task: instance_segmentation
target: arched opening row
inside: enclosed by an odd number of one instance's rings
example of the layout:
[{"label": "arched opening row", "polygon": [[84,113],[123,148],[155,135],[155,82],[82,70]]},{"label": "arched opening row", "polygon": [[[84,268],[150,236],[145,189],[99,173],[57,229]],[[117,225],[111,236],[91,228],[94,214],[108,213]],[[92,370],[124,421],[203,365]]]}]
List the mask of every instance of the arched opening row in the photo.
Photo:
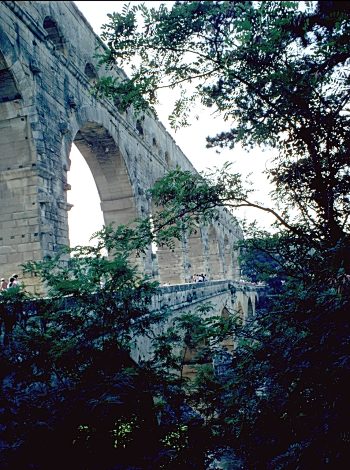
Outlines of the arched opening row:
[{"label": "arched opening row", "polygon": [[161,284],[177,284],[193,282],[200,282],[208,280],[231,279],[237,279],[237,273],[239,273],[238,258],[233,241],[230,242],[226,235],[223,240],[218,234],[214,226],[210,225],[209,227],[198,227],[194,232],[189,235],[183,234],[182,240],[176,240],[174,248],[164,247],[156,248],[157,259],[158,263],[158,278]]},{"label": "arched opening row", "polygon": [[[44,18],[43,27],[46,32],[46,39],[52,44],[54,49],[65,56],[68,56],[66,46],[67,42],[62,33],[55,19],[50,16]],[[163,151],[160,146],[158,141],[155,135],[146,135],[143,115],[135,120],[134,124],[136,132],[143,138],[145,139],[149,138],[149,142],[154,152],[158,154],[165,162],[168,167],[172,167],[173,163],[168,151]],[[87,62],[84,69],[84,73],[89,82],[92,86],[96,84],[99,78],[98,72],[95,67],[91,62]],[[118,108],[119,101],[118,97],[114,97],[114,105]]]},{"label": "arched opening row", "polygon": [[[68,212],[69,222],[70,240],[72,245],[86,242],[93,231],[82,237],[83,226],[91,227],[92,219],[99,220],[100,226],[95,227],[95,231],[113,222],[114,226],[131,223],[139,215],[137,208],[139,204],[131,183],[127,168],[118,148],[110,135],[104,128],[93,123],[87,123],[76,135],[74,142],[76,149],[71,153],[72,160],[77,157],[76,152],[80,151],[91,173],[91,179],[96,185],[96,196],[99,200],[93,209],[91,203],[80,211],[75,201],[72,192],[76,192],[83,204],[90,199],[93,187],[87,187],[85,178],[75,177],[74,182],[68,177],[67,189],[73,188],[69,193],[68,200],[74,207]],[[232,240],[230,241],[227,235],[221,238],[213,225],[202,227],[198,226],[190,235],[184,234],[181,240],[175,240],[172,248],[154,243],[150,249],[147,272],[164,285],[189,283],[204,280],[235,279],[234,274],[239,271],[237,255]],[[144,271],[143,260],[138,258],[137,262]]]},{"label": "arched opening row", "polygon": [[[55,50],[67,56],[66,41],[56,21],[50,16],[46,16],[43,22],[43,28],[46,32],[46,38],[53,46]],[[98,78],[98,75],[95,66],[89,62],[85,65],[84,73],[87,77],[91,85],[95,84]]]}]

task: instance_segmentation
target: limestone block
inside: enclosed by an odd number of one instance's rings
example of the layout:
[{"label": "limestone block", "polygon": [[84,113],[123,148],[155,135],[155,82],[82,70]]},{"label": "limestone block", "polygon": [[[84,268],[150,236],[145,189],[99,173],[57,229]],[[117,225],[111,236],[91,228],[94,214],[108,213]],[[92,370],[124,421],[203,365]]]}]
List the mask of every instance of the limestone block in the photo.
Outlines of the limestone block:
[{"label": "limestone block", "polygon": [[18,253],[12,253],[7,255],[7,263],[18,265],[22,263],[23,261],[23,253],[16,252]]},{"label": "limestone block", "polygon": [[41,249],[40,242],[38,241],[30,243],[23,243],[18,245],[17,248],[18,252],[27,252],[38,251]]},{"label": "limestone block", "polygon": [[[35,223],[38,219],[36,217],[32,217],[37,215],[37,210],[35,209],[36,210],[32,210],[24,212],[24,211],[12,213],[12,218],[16,220],[28,220],[28,224],[31,225]],[[0,215],[0,219],[1,221],[1,217]]]},{"label": "limestone block", "polygon": [[30,261],[39,261],[43,259],[43,255],[41,251],[29,251],[27,252],[23,252],[22,257],[23,261],[22,262],[24,263]]},{"label": "limestone block", "polygon": [[132,198],[131,197],[127,197],[125,198],[113,201],[105,201],[101,202],[101,208],[103,212],[109,212],[113,211],[114,212],[132,208],[134,206],[134,202]]}]

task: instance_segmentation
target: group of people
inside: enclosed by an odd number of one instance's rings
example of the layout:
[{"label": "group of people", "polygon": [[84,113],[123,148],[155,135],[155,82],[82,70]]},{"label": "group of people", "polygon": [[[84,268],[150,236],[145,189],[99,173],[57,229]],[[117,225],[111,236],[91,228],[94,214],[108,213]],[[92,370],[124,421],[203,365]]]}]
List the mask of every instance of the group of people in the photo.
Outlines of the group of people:
[{"label": "group of people", "polygon": [[204,282],[208,280],[207,275],[205,274],[194,274],[192,277],[192,282],[196,282],[194,283],[200,282]]},{"label": "group of people", "polygon": [[5,278],[1,278],[0,291],[3,291],[9,288],[19,286],[20,284],[19,279],[18,281],[18,276],[17,274],[13,274],[7,281]]}]

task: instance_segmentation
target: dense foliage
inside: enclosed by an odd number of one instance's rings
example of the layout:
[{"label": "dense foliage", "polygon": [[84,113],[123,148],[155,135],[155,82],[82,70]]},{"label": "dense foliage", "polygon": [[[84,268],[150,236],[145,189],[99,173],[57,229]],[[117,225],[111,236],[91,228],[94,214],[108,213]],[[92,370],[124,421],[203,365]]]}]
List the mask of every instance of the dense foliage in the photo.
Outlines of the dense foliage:
[{"label": "dense foliage", "polygon": [[180,1],[169,7],[164,5],[158,9],[130,5],[120,14],[111,14],[102,36],[110,50],[100,60],[112,66],[131,63],[132,73],[129,80],[102,79],[96,91],[117,98],[121,110],[133,105],[135,112],[149,112],[149,104],[157,104],[157,91],[163,88],[181,91],[169,121],[175,126],[188,124],[196,100],[220,114],[230,126],[230,130],[208,138],[207,145],[234,148],[237,143],[249,148],[257,144],[276,149],[279,154],[267,174],[273,188],[274,207],[268,208],[252,201],[239,176],[228,172],[209,175],[209,180],[175,170],[155,187],[153,194],[158,194],[171,213],[196,217],[217,205],[229,207],[258,206],[276,216],[275,235],[262,237],[260,232],[249,233],[249,246],[266,252],[269,270],[274,262],[284,282],[261,310],[260,317],[250,325],[235,352],[230,376],[218,393],[217,421],[211,432],[218,426],[222,441],[236,449],[246,468],[272,469],[345,468],[349,457],[349,415],[346,402],[349,391],[349,328],[348,324],[350,265],[349,221],[350,187],[349,171],[350,19],[348,2],[314,2]]},{"label": "dense foliage", "polygon": [[[2,344],[0,359],[0,377],[2,385],[0,443],[0,469],[12,470],[35,468],[39,470],[70,468],[85,470],[180,468],[203,468],[209,440],[208,428],[205,424],[215,414],[215,406],[208,404],[199,390],[205,378],[211,376],[214,383],[210,352],[207,346],[208,340],[218,343],[237,328],[234,317],[227,321],[213,316],[209,305],[200,306],[197,311],[170,319],[171,312],[165,309],[160,312],[149,311],[150,303],[158,284],[139,273],[130,260],[142,252],[156,234],[168,229],[160,216],[160,225],[147,233],[148,221],[139,221],[133,228],[121,226],[116,229],[106,227],[96,235],[97,246],[76,247],[50,259],[26,264],[25,271],[41,278],[46,290],[45,296],[33,297],[20,286],[0,292],[0,340]],[[153,349],[149,351],[149,359],[136,363],[131,353],[135,346],[135,339],[141,336],[150,339]],[[194,382],[188,380],[186,369],[192,370],[196,363],[204,369]],[[190,350],[192,359],[186,360]],[[107,248],[110,256],[103,255]]]},{"label": "dense foliage", "polygon": [[26,270],[41,277],[46,284],[46,297],[32,298],[20,288],[10,288],[0,294],[2,328],[1,375],[2,390],[0,411],[1,417],[1,449],[0,468],[5,469],[39,469],[86,468],[95,469],[112,468],[116,463],[137,462],[136,446],[143,449],[141,456],[151,455],[155,442],[147,430],[155,428],[155,418],[146,380],[130,357],[130,344],[132,335],[141,334],[153,320],[145,317],[150,299],[156,284],[137,274],[127,261],[127,251],[122,251],[115,243],[115,256],[109,260],[102,256],[100,248],[107,245],[110,232],[106,230],[101,236],[98,248],[88,247],[75,249],[69,263],[59,256],[42,262],[28,263]]},{"label": "dense foliage", "polygon": [[[155,103],[157,90],[166,86],[173,88],[192,82],[189,91],[178,103],[174,112],[180,116],[189,111],[195,98],[223,114],[232,126],[230,131],[209,139],[211,145],[232,146],[239,141],[248,147],[257,144],[271,145],[278,148],[277,166],[270,172],[270,179],[275,185],[275,195],[283,204],[285,211],[280,221],[297,234],[297,224],[303,224],[302,234],[312,241],[332,246],[346,234],[349,209],[347,160],[349,144],[348,100],[349,94],[347,60],[349,56],[349,16],[345,6],[337,2],[309,2],[309,8],[303,12],[298,9],[298,2],[176,2],[170,11],[165,4],[157,10],[140,6],[126,8],[123,14],[111,14],[103,36],[109,47],[108,56],[101,59],[110,63],[124,64],[137,57],[136,65],[130,80],[107,79],[100,84],[100,92],[121,96],[126,104],[138,105],[140,99]],[[142,27],[138,28],[137,16],[142,15]],[[292,214],[297,218],[291,225]]]}]

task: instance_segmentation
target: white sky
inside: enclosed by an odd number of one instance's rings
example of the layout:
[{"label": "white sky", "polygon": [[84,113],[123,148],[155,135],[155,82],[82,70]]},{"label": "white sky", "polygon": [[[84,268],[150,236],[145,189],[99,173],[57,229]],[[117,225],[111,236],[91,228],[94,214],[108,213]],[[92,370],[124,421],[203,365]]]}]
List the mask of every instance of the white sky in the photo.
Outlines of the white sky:
[{"label": "white sky", "polygon": [[[175,132],[169,126],[167,118],[170,111],[169,100],[169,89],[160,96],[160,104],[157,108],[159,118],[176,141],[179,146],[195,167],[199,171],[216,166],[220,167],[224,162],[229,161],[234,163],[233,171],[240,172],[244,175],[252,172],[251,180],[256,191],[250,198],[268,205],[269,198],[268,194],[270,190],[266,177],[263,172],[271,156],[268,152],[262,152],[259,148],[248,153],[240,149],[230,150],[224,149],[219,156],[214,149],[205,149],[207,135],[214,135],[226,127],[221,119],[211,116],[209,110],[200,110],[200,118],[189,127]],[[72,187],[68,194],[68,201],[74,206],[68,214],[71,247],[78,244],[87,244],[92,233],[102,228],[103,221],[97,189],[90,171],[84,159],[73,145],[71,156],[71,169],[68,175],[68,181]],[[120,11],[127,2],[119,1],[76,1],[75,3],[94,29],[97,34],[101,33],[101,25],[108,21],[107,14],[116,11]],[[257,219],[262,226],[267,227],[274,219],[268,215],[252,208],[239,211],[238,217],[245,217],[249,220]],[[161,3],[154,1],[146,3],[154,7]]]}]

